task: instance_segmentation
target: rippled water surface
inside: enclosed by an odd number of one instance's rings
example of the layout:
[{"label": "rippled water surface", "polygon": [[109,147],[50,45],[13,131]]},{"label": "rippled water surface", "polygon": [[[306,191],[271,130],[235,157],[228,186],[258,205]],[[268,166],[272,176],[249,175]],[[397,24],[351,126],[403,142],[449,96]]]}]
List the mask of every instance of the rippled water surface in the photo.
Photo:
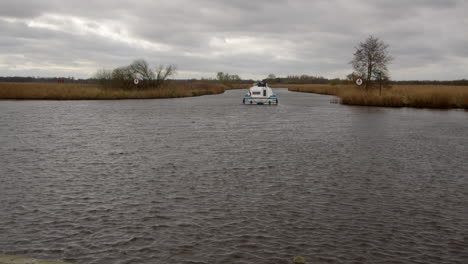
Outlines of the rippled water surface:
[{"label": "rippled water surface", "polygon": [[241,104],[242,90],[236,90],[220,95],[192,98],[155,100],[89,101],[0,101],[0,253],[66,260],[79,263],[290,263],[293,256],[305,256],[309,263],[468,263],[468,112],[456,110],[446,111],[352,107],[329,103],[332,97],[288,92],[284,89],[276,89],[280,99],[279,106],[245,106]]}]

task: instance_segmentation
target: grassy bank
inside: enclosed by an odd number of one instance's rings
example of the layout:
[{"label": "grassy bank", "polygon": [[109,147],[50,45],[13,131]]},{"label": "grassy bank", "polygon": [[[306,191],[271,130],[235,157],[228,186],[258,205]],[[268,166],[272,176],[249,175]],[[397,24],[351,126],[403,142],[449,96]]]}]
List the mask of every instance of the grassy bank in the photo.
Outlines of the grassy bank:
[{"label": "grassy bank", "polygon": [[92,84],[68,84],[46,83],[0,83],[0,99],[21,100],[95,100],[118,99],[143,99],[187,97],[214,94],[219,94],[229,89],[242,88],[241,85],[232,85],[228,86],[223,84],[202,82],[169,82],[165,87],[149,90],[127,90],[105,89],[98,85]]},{"label": "grassy bank", "polygon": [[468,86],[423,85],[395,85],[391,88],[382,88],[382,95],[379,95],[379,89],[373,89],[366,92],[363,88],[359,88],[353,85],[285,85],[290,91],[307,92],[339,96],[341,104],[351,105],[374,106],[399,107],[436,108],[463,108],[468,109]]}]

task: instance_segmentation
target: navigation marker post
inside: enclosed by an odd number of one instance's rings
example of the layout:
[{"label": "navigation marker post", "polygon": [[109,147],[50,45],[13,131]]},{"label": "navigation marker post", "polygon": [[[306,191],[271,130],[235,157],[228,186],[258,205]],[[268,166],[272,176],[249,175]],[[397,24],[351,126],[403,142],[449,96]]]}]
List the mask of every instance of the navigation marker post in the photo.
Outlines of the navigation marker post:
[{"label": "navigation marker post", "polygon": [[364,83],[363,82],[362,78],[358,78],[356,81],[356,83],[359,87],[360,86]]},{"label": "navigation marker post", "polygon": [[379,78],[379,87],[380,85],[379,92],[379,96],[381,96],[382,86],[382,73],[380,72],[374,72],[374,75]]}]

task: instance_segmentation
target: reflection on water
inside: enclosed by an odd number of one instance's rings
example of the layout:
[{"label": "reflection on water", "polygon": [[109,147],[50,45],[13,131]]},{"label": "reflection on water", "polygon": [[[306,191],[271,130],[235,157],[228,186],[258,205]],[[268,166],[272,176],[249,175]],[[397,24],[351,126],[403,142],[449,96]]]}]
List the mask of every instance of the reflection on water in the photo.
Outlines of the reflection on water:
[{"label": "reflection on water", "polygon": [[468,117],[465,111],[444,111],[351,107],[329,103],[332,97],[290,92],[277,88],[280,100],[279,106],[245,106],[241,104],[243,90],[230,91],[222,95],[166,100],[0,102],[0,253],[60,259],[81,263],[289,263],[294,255],[303,255],[312,263],[467,263],[468,189]]}]

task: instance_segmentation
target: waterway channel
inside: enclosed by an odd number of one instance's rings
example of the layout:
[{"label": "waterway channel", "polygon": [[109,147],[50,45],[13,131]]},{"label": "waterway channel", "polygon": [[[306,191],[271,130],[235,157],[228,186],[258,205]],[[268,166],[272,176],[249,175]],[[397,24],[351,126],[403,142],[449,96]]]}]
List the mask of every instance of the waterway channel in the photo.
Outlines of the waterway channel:
[{"label": "waterway channel", "polygon": [[437,110],[346,106],[334,103],[331,96],[290,92],[285,89],[274,89],[279,98],[279,106],[251,106],[242,104],[243,90],[232,90],[220,95],[176,99],[96,101],[0,101],[0,253],[63,260],[81,264],[148,263],[290,263],[294,256],[303,256],[311,263],[468,263],[468,112],[461,110]]}]

